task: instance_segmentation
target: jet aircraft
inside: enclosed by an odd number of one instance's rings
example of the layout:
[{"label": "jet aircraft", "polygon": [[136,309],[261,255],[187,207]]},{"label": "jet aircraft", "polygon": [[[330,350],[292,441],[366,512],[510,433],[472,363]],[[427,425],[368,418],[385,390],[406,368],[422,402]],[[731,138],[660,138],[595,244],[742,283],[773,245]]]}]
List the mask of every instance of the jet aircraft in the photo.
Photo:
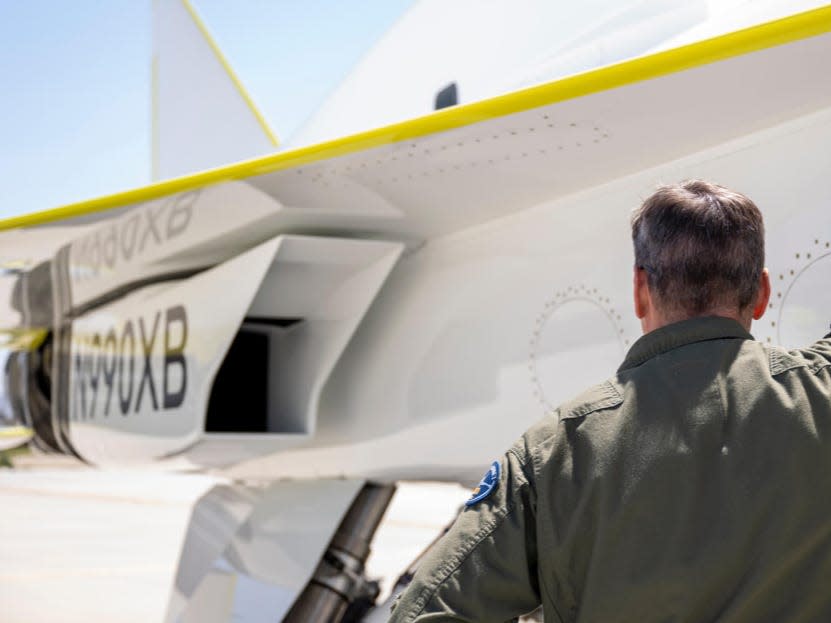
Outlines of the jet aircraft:
[{"label": "jet aircraft", "polygon": [[[375,593],[361,571],[374,533],[398,481],[436,479],[472,484],[525,429],[581,390],[613,374],[624,353],[641,331],[630,310],[628,214],[658,183],[700,176],[737,189],[756,199],[768,222],[767,245],[774,290],[768,314],[754,328],[756,338],[769,344],[802,345],[826,332],[831,272],[831,82],[823,78],[831,51],[831,7],[781,2],[596,2],[608,13],[584,28],[570,27],[559,2],[417,2],[288,144],[278,148],[267,125],[188,0],[157,2],[155,24],[154,169],[160,180],[149,186],[0,221],[3,347],[2,441],[73,455],[94,465],[179,470],[220,469],[239,485],[220,486],[196,506],[170,601],[168,621],[212,620],[266,608],[271,621],[384,620],[385,608],[371,609]],[[226,608],[215,608],[217,582],[228,585]]]}]

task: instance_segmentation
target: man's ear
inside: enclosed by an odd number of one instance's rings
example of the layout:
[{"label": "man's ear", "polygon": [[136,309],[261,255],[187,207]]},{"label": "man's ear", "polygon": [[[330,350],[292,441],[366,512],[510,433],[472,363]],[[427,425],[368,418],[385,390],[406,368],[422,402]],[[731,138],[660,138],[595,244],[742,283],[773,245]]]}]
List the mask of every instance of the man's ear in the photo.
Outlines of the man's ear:
[{"label": "man's ear", "polygon": [[759,320],[767,309],[771,293],[771,286],[768,268],[764,268],[761,275],[759,289],[753,307],[752,319]]},{"label": "man's ear", "polygon": [[635,266],[633,274],[633,296],[635,313],[637,318],[642,319],[647,315],[650,305],[650,298],[647,281],[647,274],[645,270]]}]

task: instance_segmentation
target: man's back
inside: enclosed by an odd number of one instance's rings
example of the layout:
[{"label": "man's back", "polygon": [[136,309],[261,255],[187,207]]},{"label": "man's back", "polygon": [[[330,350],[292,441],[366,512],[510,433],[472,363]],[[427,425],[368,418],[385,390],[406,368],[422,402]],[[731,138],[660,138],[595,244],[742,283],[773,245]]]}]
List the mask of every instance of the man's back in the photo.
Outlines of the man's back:
[{"label": "man's back", "polygon": [[809,349],[789,352],[762,346],[734,320],[711,317],[687,320],[651,332],[634,344],[616,377],[593,388],[528,430],[502,459],[500,482],[489,499],[465,509],[451,532],[426,557],[417,576],[394,613],[394,621],[503,621],[542,602],[547,623],[682,622],[756,623],[762,621],[831,621],[831,465],[831,340],[821,340]]},{"label": "man's back", "polygon": [[589,390],[534,426],[491,469],[448,534],[427,554],[393,614],[394,623],[454,621],[505,622],[542,604],[547,622],[727,623],[831,621],[831,422],[831,338],[798,352],[766,347],[754,341],[747,330],[768,308],[772,285],[764,263],[764,223],[758,207],[745,195],[699,179],[659,188],[633,212],[633,304],[645,335],[634,344],[614,378]]},{"label": "man's back", "polygon": [[792,353],[763,347],[733,320],[703,317],[652,331],[633,347],[615,379],[560,409],[558,426],[547,422],[528,432],[528,448],[543,461],[537,467],[537,547],[541,582],[552,584],[542,590],[565,621],[800,621],[831,620],[831,495],[831,341],[821,341],[810,349]]}]

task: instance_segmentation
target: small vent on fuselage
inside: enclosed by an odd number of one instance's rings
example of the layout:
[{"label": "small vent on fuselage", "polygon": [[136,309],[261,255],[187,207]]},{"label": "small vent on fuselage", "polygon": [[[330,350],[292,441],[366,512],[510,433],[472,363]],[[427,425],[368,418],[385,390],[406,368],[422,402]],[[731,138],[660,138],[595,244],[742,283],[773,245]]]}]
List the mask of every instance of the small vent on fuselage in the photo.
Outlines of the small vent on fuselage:
[{"label": "small vent on fuselage", "polygon": [[434,109],[437,110],[457,105],[458,103],[458,90],[456,82],[451,82],[437,93],[435,100]]}]

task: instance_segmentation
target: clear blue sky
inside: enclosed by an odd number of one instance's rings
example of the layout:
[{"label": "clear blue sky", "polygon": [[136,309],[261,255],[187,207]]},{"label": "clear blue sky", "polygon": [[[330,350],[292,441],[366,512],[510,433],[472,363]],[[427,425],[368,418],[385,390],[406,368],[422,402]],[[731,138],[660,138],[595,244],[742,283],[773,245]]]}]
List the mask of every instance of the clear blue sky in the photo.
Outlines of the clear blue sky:
[{"label": "clear blue sky", "polygon": [[[43,209],[146,184],[150,179],[150,116],[151,0],[75,0],[71,2],[31,0],[0,3],[0,77],[3,88],[0,110],[0,218]],[[279,137],[289,136],[414,0],[234,0],[192,0],[234,69]]]}]

